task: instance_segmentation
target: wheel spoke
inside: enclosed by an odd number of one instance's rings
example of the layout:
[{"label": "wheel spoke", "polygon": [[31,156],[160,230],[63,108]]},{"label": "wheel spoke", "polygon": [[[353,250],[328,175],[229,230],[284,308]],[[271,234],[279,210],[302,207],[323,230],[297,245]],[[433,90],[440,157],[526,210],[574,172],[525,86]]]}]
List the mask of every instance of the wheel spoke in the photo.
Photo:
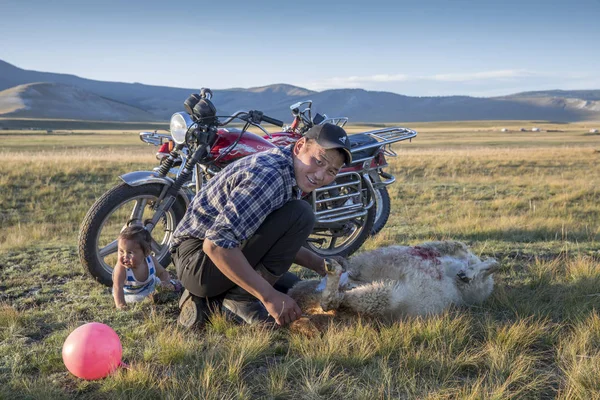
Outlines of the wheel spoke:
[{"label": "wheel spoke", "polygon": [[102,259],[103,258],[118,251],[118,240],[114,240],[106,246],[100,249],[99,249],[98,253]]},{"label": "wheel spoke", "polygon": [[142,198],[137,200],[135,204],[130,217],[130,221],[136,221],[143,222],[142,220],[145,207],[146,207],[148,201],[146,198]]},{"label": "wheel spoke", "polygon": [[333,250],[335,247],[336,241],[337,243],[337,238],[336,236],[332,236],[330,243],[328,247],[329,250]]},{"label": "wheel spoke", "polygon": [[315,236],[329,237],[333,237],[334,235],[329,231],[325,231],[321,232],[313,232],[312,235]]}]

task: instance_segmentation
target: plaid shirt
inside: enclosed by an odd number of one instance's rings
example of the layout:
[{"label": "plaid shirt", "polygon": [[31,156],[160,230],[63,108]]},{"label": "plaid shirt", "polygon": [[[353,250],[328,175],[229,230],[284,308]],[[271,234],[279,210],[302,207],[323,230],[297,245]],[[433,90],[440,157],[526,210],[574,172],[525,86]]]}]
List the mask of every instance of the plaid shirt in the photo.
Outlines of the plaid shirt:
[{"label": "plaid shirt", "polygon": [[240,247],[241,243],[253,235],[269,214],[294,198],[298,198],[300,193],[295,181],[291,146],[284,148],[276,148],[243,158],[229,165],[207,182],[190,204],[182,220],[175,230],[170,248],[175,248],[187,238],[209,239],[218,246],[224,248]]}]

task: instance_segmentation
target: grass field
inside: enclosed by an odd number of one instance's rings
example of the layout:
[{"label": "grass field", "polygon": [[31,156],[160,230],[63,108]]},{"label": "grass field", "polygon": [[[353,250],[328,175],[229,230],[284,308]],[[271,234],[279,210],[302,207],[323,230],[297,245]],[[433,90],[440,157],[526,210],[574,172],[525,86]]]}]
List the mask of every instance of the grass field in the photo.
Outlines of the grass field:
[{"label": "grass field", "polygon": [[[394,147],[399,156],[391,159],[389,171],[398,179],[389,189],[392,200],[392,216],[383,231],[364,245],[364,250],[391,244],[417,244],[428,240],[453,239],[464,241],[479,255],[496,257],[503,267],[496,275],[496,288],[489,301],[477,307],[453,309],[440,316],[379,324],[358,319],[353,326],[332,324],[322,336],[310,338],[284,329],[274,331],[234,324],[219,316],[202,332],[187,332],[176,327],[177,301],[167,296],[157,303],[144,302],[124,312],[116,312],[109,291],[88,277],[77,260],[76,241],[79,222],[96,198],[115,183],[120,173],[153,168],[155,148],[141,143],[136,133],[127,129],[31,131],[0,131],[0,310],[0,399],[120,398],[303,399],[511,399],[533,398],[600,399],[600,135],[589,134],[589,125],[515,121],[480,121],[476,122],[406,124],[420,133],[414,141]],[[102,380],[88,383],[67,373],[61,358],[61,346],[72,329],[92,320],[110,325],[120,335],[128,368]],[[351,133],[379,126],[350,126]],[[543,132],[519,132],[519,128],[539,127]]]}]

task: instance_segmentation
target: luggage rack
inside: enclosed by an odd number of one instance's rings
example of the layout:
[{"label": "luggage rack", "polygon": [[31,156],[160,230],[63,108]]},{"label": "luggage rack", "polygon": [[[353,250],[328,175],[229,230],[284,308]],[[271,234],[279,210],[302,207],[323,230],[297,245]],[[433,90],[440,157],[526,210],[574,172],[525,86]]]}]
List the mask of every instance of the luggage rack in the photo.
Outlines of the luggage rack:
[{"label": "luggage rack", "polygon": [[[392,150],[391,145],[392,144],[400,141],[409,140],[417,136],[417,132],[408,128],[398,127],[394,127],[388,128],[363,132],[359,134],[368,136],[377,141],[375,142],[369,143],[352,148],[351,153],[359,152],[365,150],[376,148],[383,147],[383,151],[386,156],[393,157],[397,156],[396,152]],[[372,156],[361,159],[353,160],[351,164],[367,161],[373,158]]]},{"label": "luggage rack", "polygon": [[348,117],[330,117],[324,116],[326,117],[323,121],[318,124],[322,125],[326,123],[330,123],[338,126],[343,127],[345,126],[349,119]]}]

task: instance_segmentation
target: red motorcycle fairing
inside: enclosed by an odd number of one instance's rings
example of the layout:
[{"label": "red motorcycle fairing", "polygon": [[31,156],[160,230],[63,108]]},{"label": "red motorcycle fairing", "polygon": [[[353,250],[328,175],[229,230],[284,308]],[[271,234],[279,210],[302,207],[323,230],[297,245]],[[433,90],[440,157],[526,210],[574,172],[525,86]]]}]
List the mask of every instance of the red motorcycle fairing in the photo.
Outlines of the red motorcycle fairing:
[{"label": "red motorcycle fairing", "polygon": [[276,145],[251,132],[244,132],[238,143],[229,151],[227,150],[236,142],[242,130],[234,128],[222,128],[217,131],[218,137],[214,145],[211,150],[211,158],[215,159],[219,158],[217,165],[222,166],[228,164],[237,159],[250,155],[277,147]]}]

